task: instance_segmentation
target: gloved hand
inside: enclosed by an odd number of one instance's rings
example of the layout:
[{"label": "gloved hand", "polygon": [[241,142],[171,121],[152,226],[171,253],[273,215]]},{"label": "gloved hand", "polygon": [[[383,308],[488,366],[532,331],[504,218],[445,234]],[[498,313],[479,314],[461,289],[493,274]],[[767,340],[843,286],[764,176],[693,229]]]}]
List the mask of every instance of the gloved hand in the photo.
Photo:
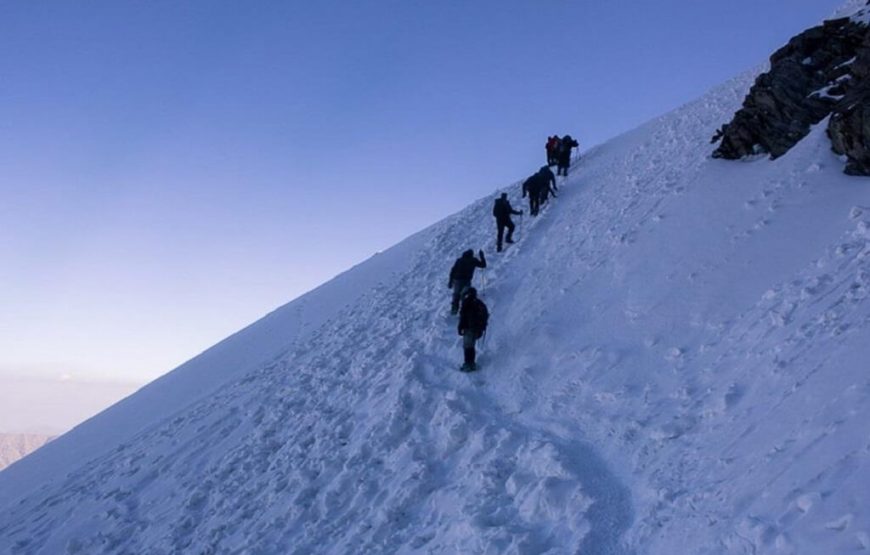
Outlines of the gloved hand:
[{"label": "gloved hand", "polygon": [[485,258],[484,253],[481,248],[478,253],[480,259],[484,259]]}]

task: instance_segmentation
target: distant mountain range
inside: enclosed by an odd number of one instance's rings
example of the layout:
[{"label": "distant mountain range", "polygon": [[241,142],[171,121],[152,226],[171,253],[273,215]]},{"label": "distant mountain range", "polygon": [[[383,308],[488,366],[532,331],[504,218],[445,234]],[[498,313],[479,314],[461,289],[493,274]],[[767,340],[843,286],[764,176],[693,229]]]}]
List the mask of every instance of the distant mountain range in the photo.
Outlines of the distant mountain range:
[{"label": "distant mountain range", "polygon": [[0,433],[0,471],[8,466],[39,448],[56,437],[51,435],[35,434]]}]

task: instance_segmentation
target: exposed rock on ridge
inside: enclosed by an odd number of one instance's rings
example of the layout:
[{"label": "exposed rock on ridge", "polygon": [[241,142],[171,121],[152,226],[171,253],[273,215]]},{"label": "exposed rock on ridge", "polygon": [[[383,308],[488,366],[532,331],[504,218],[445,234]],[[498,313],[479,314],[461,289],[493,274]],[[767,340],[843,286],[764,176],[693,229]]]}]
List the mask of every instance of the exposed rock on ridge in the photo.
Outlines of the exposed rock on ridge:
[{"label": "exposed rock on ridge", "polygon": [[771,70],[759,76],[733,120],[721,128],[713,138],[713,142],[722,141],[712,155],[717,158],[738,159],[749,155],[769,154],[772,159],[783,155],[809,133],[811,127],[830,115],[828,131],[834,151],[847,157],[846,173],[854,175],[870,175],[870,49],[870,9],[866,8],[851,16],[827,21],[792,38],[786,46],[774,53],[770,60]]},{"label": "exposed rock on ridge", "polygon": [[857,58],[851,66],[854,84],[846,90],[842,100],[832,114],[828,128],[828,133],[834,151],[847,157],[846,173],[852,175],[870,175],[870,36],[869,34],[859,48]]}]

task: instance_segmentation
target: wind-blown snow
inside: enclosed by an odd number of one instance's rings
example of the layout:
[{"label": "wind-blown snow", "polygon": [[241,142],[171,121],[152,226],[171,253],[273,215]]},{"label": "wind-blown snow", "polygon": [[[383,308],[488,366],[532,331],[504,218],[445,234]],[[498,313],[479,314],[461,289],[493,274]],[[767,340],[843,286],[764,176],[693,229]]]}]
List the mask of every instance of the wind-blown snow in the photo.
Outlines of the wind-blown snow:
[{"label": "wind-blown snow", "polygon": [[[843,553],[870,549],[870,442],[866,422],[870,421],[870,191],[866,180],[844,176],[820,125],[792,151],[775,161],[731,162],[710,159],[709,137],[739,106],[754,76],[747,75],[586,154],[541,216],[518,227],[518,243],[495,255],[491,203],[497,192],[281,309],[0,475],[0,553],[578,553],[600,554]],[[459,374],[460,351],[446,285],[449,267],[462,250],[481,247],[491,254],[490,267],[475,279],[493,315],[478,374]]]},{"label": "wind-blown snow", "polygon": [[851,15],[850,18],[853,22],[858,23],[865,25],[870,24],[870,8],[865,8],[858,11]]},{"label": "wind-blown snow", "polygon": [[865,9],[868,5],[868,0],[847,0],[841,7],[837,9],[830,19],[834,19],[846,17],[853,18],[855,21],[860,22],[867,23],[867,21],[863,21],[867,11]]}]

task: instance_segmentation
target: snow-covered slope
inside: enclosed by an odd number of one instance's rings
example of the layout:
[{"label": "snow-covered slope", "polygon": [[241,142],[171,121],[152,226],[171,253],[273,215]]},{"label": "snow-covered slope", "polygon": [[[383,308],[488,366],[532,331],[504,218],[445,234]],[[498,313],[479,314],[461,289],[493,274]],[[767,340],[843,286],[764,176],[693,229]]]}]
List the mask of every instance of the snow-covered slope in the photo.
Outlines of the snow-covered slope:
[{"label": "snow-covered slope", "polygon": [[294,346],[307,340],[311,332],[335,316],[364,292],[376,287],[390,287],[397,278],[397,269],[402,268],[419,246],[423,236],[419,234],[409,238],[386,253],[376,255],[318,288],[300,297],[219,343],[177,369],[142,388],[136,393],[61,437],[27,459],[27,465],[17,465],[0,476],[0,507],[30,490],[34,485],[61,478],[63,469],[83,464],[165,420],[168,416],[180,411],[224,386],[280,356]]},{"label": "snow-covered slope", "polygon": [[[0,474],[0,553],[582,553],[597,554],[844,553],[870,549],[870,372],[870,187],[865,179],[846,177],[819,129],[781,159],[735,163],[710,159],[708,138],[739,106],[752,75],[715,89],[703,98],[587,153],[541,216],[521,223],[518,243],[495,255],[489,196],[273,314]],[[478,374],[456,372],[461,356],[446,286],[448,268],[463,249],[479,247],[491,253],[490,267],[475,279],[493,315]],[[519,189],[507,190],[518,205]]]}]

